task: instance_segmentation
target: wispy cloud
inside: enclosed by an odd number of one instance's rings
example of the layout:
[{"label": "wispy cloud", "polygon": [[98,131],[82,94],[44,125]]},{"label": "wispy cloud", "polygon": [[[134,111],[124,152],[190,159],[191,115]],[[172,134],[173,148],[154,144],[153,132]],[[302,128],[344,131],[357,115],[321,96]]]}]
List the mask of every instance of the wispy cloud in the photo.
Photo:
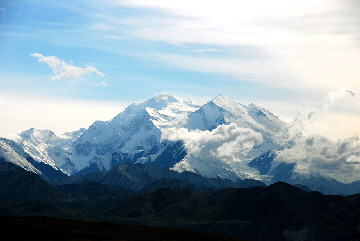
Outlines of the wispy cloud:
[{"label": "wispy cloud", "polygon": [[[216,60],[218,65],[214,67],[213,56],[201,57],[189,56],[187,51],[178,52],[169,58],[169,51],[153,57],[162,61],[174,58],[185,60],[168,62],[175,66],[192,71],[213,72],[232,76],[241,81],[259,79],[276,88],[288,88],[306,92],[305,89],[309,87],[320,94],[339,88],[345,84],[360,91],[356,78],[360,73],[360,65],[358,58],[360,52],[358,30],[359,24],[357,12],[351,4],[352,1],[336,1],[316,0],[294,1],[278,0],[269,2],[265,0],[247,1],[224,0],[222,4],[200,0],[188,1],[150,1],[136,0],[132,1],[108,1],[107,3],[122,6],[149,10],[145,15],[128,18],[105,17],[101,19],[114,25],[123,26],[129,25],[128,31],[124,28],[121,34],[155,42],[160,42],[178,46],[199,45],[199,52],[212,46],[224,46],[232,52],[232,56],[226,56],[220,61]],[[254,59],[252,55],[247,57],[239,47],[248,51],[255,51],[259,58]],[[193,64],[184,64],[188,59]],[[205,68],[209,61],[211,68]],[[157,14],[152,14],[155,9]]]},{"label": "wispy cloud", "polygon": [[289,129],[289,139],[291,139],[297,135],[297,134],[302,132],[314,119],[316,111],[314,108],[308,109],[303,108],[299,110],[298,110],[294,119],[290,124]]},{"label": "wispy cloud", "polygon": [[250,57],[246,58],[225,56],[227,57],[212,57],[177,54],[163,53],[153,53],[150,55],[167,64],[171,64],[181,69],[214,74],[223,75],[235,80],[254,82],[258,82],[264,85],[280,88],[297,88],[299,87],[284,80],[295,79],[298,78],[285,69],[281,64],[270,61],[266,58],[256,57]]},{"label": "wispy cloud", "polygon": [[0,8],[0,16],[2,21],[4,18],[4,12],[6,12],[6,9],[4,8]]},{"label": "wispy cloud", "polygon": [[[42,62],[47,64],[52,70],[54,74],[55,75],[51,77],[51,80],[71,80],[80,79],[85,75],[94,73],[100,76],[105,76],[105,74],[99,71],[94,67],[90,65],[90,64],[83,68],[73,65],[73,63],[66,63],[65,61],[58,58],[54,56],[44,56],[38,53],[34,53],[29,56],[31,56],[37,58],[39,62]],[[101,82],[104,83],[105,85],[105,82]]]},{"label": "wispy cloud", "polygon": [[109,85],[103,81],[98,85],[106,87],[107,86]]}]

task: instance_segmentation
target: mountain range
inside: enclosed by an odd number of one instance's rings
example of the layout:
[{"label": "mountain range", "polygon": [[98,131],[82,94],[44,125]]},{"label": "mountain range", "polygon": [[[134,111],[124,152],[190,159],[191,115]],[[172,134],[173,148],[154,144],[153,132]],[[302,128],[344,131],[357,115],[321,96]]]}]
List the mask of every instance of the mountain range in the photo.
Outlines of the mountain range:
[{"label": "mountain range", "polygon": [[[27,227],[28,233],[37,239],[44,236],[56,238],[61,232],[71,240],[81,237],[85,240],[92,240],[94,234],[100,240],[106,240],[104,232],[114,232],[120,228],[113,223],[189,229],[238,237],[242,240],[282,240],[286,241],[303,240],[359,240],[360,200],[360,183],[356,176],[346,175],[339,160],[356,169],[357,149],[351,140],[332,142],[321,136],[304,137],[293,123],[289,124],[281,120],[269,111],[254,104],[244,105],[236,103],[224,96],[218,96],[204,105],[169,95],[161,94],[140,103],[132,104],[109,121],[96,121],[90,127],[58,135],[49,130],[28,129],[12,140],[0,138],[0,221],[5,220],[1,227],[2,233],[11,233],[14,239],[30,240],[28,236],[24,237],[11,230]],[[170,240],[184,240],[179,233],[188,233],[187,239],[205,235],[174,229],[151,229],[163,233],[149,239],[164,238],[165,232]],[[74,233],[61,229],[70,223],[80,228]],[[126,226],[131,232],[127,237],[135,237],[140,226]],[[27,216],[25,223],[34,223],[32,227],[24,225],[24,218],[12,216]],[[97,221],[102,223],[86,223],[75,220]],[[219,236],[219,239],[230,240],[229,236]],[[86,227],[102,227],[98,229],[86,230]],[[43,218],[49,215],[58,219]]]},{"label": "mountain range", "polygon": [[[227,179],[234,181],[249,179],[254,179],[269,184],[280,181],[298,185],[304,185],[327,194],[352,194],[360,191],[359,179],[345,182],[346,175],[338,175],[291,160],[292,155],[299,154],[299,147],[313,144],[317,139],[304,137],[294,126],[283,121],[269,111],[254,104],[245,105],[237,103],[221,95],[202,105],[190,100],[183,100],[168,94],[161,94],[142,102],[132,104],[109,121],[96,121],[89,127],[58,135],[51,131],[31,129],[24,131],[14,138],[15,142],[4,139],[0,140],[0,157],[21,167],[47,178],[58,179],[64,175],[77,176],[102,171],[108,171],[112,168],[125,163],[135,164],[140,163],[163,167],[180,173],[185,172],[195,173],[203,177]],[[343,153],[344,146],[338,152]],[[325,146],[322,151],[329,149]]]}]

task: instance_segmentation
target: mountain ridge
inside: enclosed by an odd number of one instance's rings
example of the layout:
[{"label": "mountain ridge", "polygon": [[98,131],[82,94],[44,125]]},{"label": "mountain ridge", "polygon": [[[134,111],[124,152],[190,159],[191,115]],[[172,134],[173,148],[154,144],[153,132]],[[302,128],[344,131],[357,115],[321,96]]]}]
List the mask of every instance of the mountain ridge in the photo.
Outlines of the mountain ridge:
[{"label": "mountain ridge", "polygon": [[[119,164],[128,163],[145,163],[165,167],[179,172],[190,171],[211,178],[229,178],[234,181],[248,178],[261,180],[269,184],[278,181],[284,181],[296,184],[309,184],[311,180],[316,183],[312,187],[325,193],[340,192],[340,186],[331,184],[335,176],[330,173],[310,169],[299,173],[299,162],[286,160],[294,146],[299,149],[303,143],[310,143],[311,139],[307,139],[299,132],[293,132],[297,129],[285,122],[269,111],[252,103],[247,105],[237,103],[222,94],[202,105],[190,100],[184,100],[168,94],[160,94],[141,102],[130,104],[126,109],[107,121],[96,121],[88,128],[66,133],[62,135],[56,135],[50,131],[40,131],[32,129],[25,131],[16,138],[17,143],[38,162],[43,162],[69,175],[79,174],[84,175],[91,172],[102,171],[107,171]],[[258,160],[270,151],[272,155],[266,162]],[[344,193],[348,194],[357,190],[356,184]],[[332,187],[328,190],[321,188],[322,183],[327,183]],[[323,179],[315,179],[316,175]]]}]

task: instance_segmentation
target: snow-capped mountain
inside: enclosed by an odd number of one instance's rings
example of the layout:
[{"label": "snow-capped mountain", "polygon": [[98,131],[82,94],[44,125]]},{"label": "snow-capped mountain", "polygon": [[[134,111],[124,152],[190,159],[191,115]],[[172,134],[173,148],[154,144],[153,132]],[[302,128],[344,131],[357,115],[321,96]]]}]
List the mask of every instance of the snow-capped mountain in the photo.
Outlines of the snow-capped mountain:
[{"label": "snow-capped mountain", "polygon": [[32,128],[21,133],[17,138],[18,144],[38,162],[42,162],[51,166],[56,170],[60,170],[65,173],[71,173],[75,170],[74,165],[70,160],[72,144],[86,129],[81,129],[77,131],[72,132],[68,132],[62,135],[58,136],[53,132],[49,130],[36,130]]},{"label": "snow-capped mountain", "polygon": [[53,179],[61,178],[66,176],[64,173],[43,162],[39,162],[35,160],[17,144],[13,141],[5,138],[0,138],[0,162],[9,162],[14,164],[19,167],[23,168],[24,170],[32,172],[48,180]]},{"label": "snow-capped mountain", "polygon": [[0,158],[4,161],[10,162],[18,166],[19,166],[28,171],[34,172],[35,173],[40,175],[41,171],[34,167],[26,158],[27,153],[16,145],[16,143],[10,140],[4,139],[6,138],[1,138],[0,141]]},{"label": "snow-capped mountain", "polygon": [[248,159],[252,159],[269,150],[276,150],[285,147],[289,143],[284,143],[284,138],[280,138],[285,136],[289,128],[289,124],[281,120],[266,109],[259,107],[254,104],[244,105],[234,102],[225,96],[219,95],[196,111],[190,114],[186,126],[190,130],[198,129],[203,131],[207,130],[211,130],[221,125],[228,125],[231,123],[236,124],[237,127],[247,128],[255,131],[261,134],[264,142],[259,144],[252,152]]},{"label": "snow-capped mountain", "polygon": [[188,150],[188,155],[181,161],[174,165],[173,170],[182,171],[186,170],[196,172],[204,176],[227,178],[234,180],[247,178],[264,179],[257,169],[248,165],[250,161],[267,151],[272,150],[278,150],[289,146],[290,142],[284,141],[282,137],[287,135],[289,125],[282,121],[267,110],[259,107],[254,104],[244,105],[234,102],[228,98],[220,95],[215,98],[204,105],[196,111],[190,114],[182,132],[188,133],[180,137],[177,130],[175,135],[166,135],[166,137],[175,140],[186,138],[185,145]]},{"label": "snow-capped mountain", "polygon": [[266,110],[258,107],[252,103],[248,106],[236,103],[224,96],[220,95],[204,105],[199,109],[193,113],[190,114],[186,127],[190,129],[211,130],[222,124],[236,123],[238,127],[249,128],[271,133],[282,131],[287,127],[286,124]]},{"label": "snow-capped mountain", "polygon": [[161,94],[143,102],[136,104],[132,104],[119,114],[109,121],[97,121],[74,142],[72,160],[78,170],[85,168],[94,162],[97,162],[100,170],[108,170],[113,166],[108,162],[109,154],[116,152],[117,153],[124,154],[134,162],[141,162],[154,161],[157,156],[161,154],[160,151],[165,149],[164,143],[161,143],[161,138],[162,130],[170,127],[182,125],[186,120],[188,114],[201,107],[193,101],[185,101],[170,95]]},{"label": "snow-capped mountain", "polygon": [[140,103],[133,103],[112,119],[108,121],[95,121],[89,128],[57,136],[52,131],[27,130],[20,135],[17,141],[34,159],[48,164],[69,174],[73,174],[77,172],[84,174],[99,170],[104,171],[122,163],[148,163],[173,169],[180,172],[185,170],[195,172],[207,177],[217,177],[233,179],[255,178],[262,179],[262,173],[255,167],[249,166],[250,161],[267,151],[287,148],[291,143],[282,137],[288,136],[289,125],[268,111],[253,104],[247,105],[238,104],[224,96],[218,96],[204,105],[199,104],[190,100],[183,100],[168,94],[161,94]]},{"label": "snow-capped mountain", "polygon": [[190,171],[205,177],[235,179],[258,179],[268,184],[279,181],[307,186],[314,190],[318,190],[328,194],[351,194],[359,191],[360,149],[360,138],[356,137],[334,141],[320,135],[303,136],[295,127],[284,122],[267,110],[254,104],[245,105],[237,103],[224,96],[218,96],[203,105],[190,100],[183,100],[167,94],[161,94],[140,103],[132,104],[109,121],[95,121],[89,128],[58,135],[49,130],[40,130],[30,129],[23,132],[14,139],[17,143],[4,139],[0,139],[0,160],[9,162],[45,177],[61,177],[65,173],[69,175],[82,175],[97,171],[107,171],[120,164],[127,163],[134,164],[138,163],[155,165],[179,172]]}]

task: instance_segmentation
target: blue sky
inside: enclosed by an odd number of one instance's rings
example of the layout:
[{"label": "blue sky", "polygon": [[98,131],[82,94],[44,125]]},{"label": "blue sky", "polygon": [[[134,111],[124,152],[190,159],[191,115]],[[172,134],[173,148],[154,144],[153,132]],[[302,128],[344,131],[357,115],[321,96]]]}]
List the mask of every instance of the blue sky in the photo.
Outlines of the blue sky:
[{"label": "blue sky", "polygon": [[306,134],[316,133],[325,134],[334,139],[360,134],[360,107],[358,95],[360,91],[360,27],[360,5],[356,0],[274,1],[259,0],[251,1],[214,1],[186,0],[182,1],[138,0],[78,1],[2,0],[0,6],[0,136],[5,137],[27,128],[50,129],[58,133],[89,126],[94,120],[109,120],[131,103],[145,100],[159,93],[169,93],[184,99],[191,99],[205,103],[221,93],[242,104],[256,103],[288,122],[295,120]]}]

